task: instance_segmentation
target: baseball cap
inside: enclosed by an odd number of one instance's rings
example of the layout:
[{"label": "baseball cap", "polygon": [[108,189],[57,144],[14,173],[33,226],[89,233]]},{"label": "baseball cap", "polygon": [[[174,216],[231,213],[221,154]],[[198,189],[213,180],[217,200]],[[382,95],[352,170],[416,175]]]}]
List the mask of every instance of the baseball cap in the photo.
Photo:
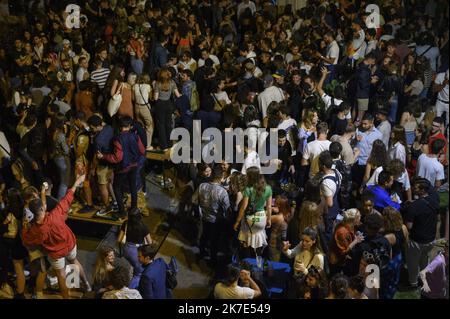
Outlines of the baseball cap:
[{"label": "baseball cap", "polygon": [[285,77],[286,75],[286,71],[284,69],[281,69],[277,70],[273,75],[272,74],[273,78],[278,78]]},{"label": "baseball cap", "polygon": [[70,44],[71,43],[70,40],[66,39],[65,39],[61,42],[64,44]]}]

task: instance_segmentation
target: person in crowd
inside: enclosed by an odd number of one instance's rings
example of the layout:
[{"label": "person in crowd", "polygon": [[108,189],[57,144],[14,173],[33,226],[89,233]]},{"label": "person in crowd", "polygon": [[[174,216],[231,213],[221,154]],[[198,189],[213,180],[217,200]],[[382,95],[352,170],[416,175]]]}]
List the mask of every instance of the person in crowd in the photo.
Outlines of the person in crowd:
[{"label": "person in crowd", "polygon": [[445,178],[444,169],[443,165],[439,161],[439,155],[443,150],[445,146],[445,141],[441,139],[438,139],[431,142],[430,153],[420,155],[417,162],[416,173],[417,177],[427,178],[434,187],[438,188],[442,183]]},{"label": "person in crowd", "polygon": [[[217,283],[214,288],[214,298],[219,299],[253,299],[257,298],[261,295],[261,291],[259,287],[251,277],[251,273],[247,270],[242,270],[232,265],[227,265],[227,271],[226,278],[221,282]],[[249,281],[249,287],[242,287],[238,285],[239,279],[243,281]]]},{"label": "person in crowd", "polygon": [[444,245],[444,250],[438,253],[431,263],[427,265],[427,267],[420,272],[420,277],[422,281],[423,285],[421,289],[421,299],[443,299],[448,297],[448,248],[448,241],[446,241]]},{"label": "person in crowd", "polygon": [[327,138],[328,134],[328,125],[325,123],[319,123],[317,126],[317,139],[313,141],[308,143],[303,154],[302,163],[303,166],[310,166],[310,178],[319,172],[319,156],[323,151],[328,151],[331,143]]},{"label": "person in crowd", "polygon": [[271,227],[272,203],[272,191],[271,187],[267,185],[263,176],[257,167],[251,167],[247,169],[247,187],[243,193],[243,199],[240,207],[239,214],[233,227],[236,232],[240,229],[238,237],[243,244],[243,247],[254,250],[253,254],[261,255],[261,251],[267,244],[267,237],[265,229]]},{"label": "person in crowd", "polygon": [[366,296],[364,292],[365,288],[365,282],[364,277],[360,275],[357,275],[350,278],[348,284],[348,296],[352,299],[359,299],[363,300],[368,299],[367,294]]},{"label": "person in crowd", "polygon": [[288,199],[285,195],[278,195],[275,199],[274,205],[272,207],[271,226],[271,230],[269,242],[269,251],[270,259],[274,261],[280,261],[280,249],[282,246],[282,242],[286,241],[288,224],[292,218],[292,209]]},{"label": "person in crowd", "polygon": [[152,150],[152,143],[154,127],[153,118],[152,118],[150,101],[152,97],[152,88],[150,84],[150,77],[146,74],[142,74],[138,79],[136,84],[133,87],[133,92],[135,104],[134,114],[135,114],[137,120],[142,123],[146,131],[147,139],[147,150]]},{"label": "person in crowd", "polygon": [[142,222],[142,215],[139,209],[135,208],[130,211],[128,220],[123,223],[117,240],[118,244],[125,242],[123,249],[123,257],[130,263],[133,268],[133,277],[129,284],[129,288],[137,288],[142,271],[142,267],[138,259],[138,255],[137,251],[139,247],[145,244],[152,245],[152,240],[147,226]]},{"label": "person in crowd", "polygon": [[355,247],[364,240],[364,236],[360,233],[355,232],[361,221],[361,217],[360,212],[356,209],[351,209],[344,212],[342,221],[336,225],[332,239],[330,243],[329,252],[330,274],[336,274],[340,272],[349,273],[351,272],[351,257],[354,252]]},{"label": "person in crowd", "polygon": [[137,167],[139,158],[145,154],[145,148],[138,135],[131,132],[132,118],[130,117],[122,117],[120,120],[120,126],[121,132],[115,139],[112,153],[103,153],[97,149],[97,155],[96,155],[99,160],[103,159],[112,164],[118,164],[115,169],[113,187],[118,206],[118,218],[125,218],[127,215],[125,209],[123,200],[124,190],[123,191],[124,184],[127,180],[131,196],[131,210],[137,208]]},{"label": "person in crowd", "polygon": [[111,273],[115,266],[117,262],[115,251],[112,247],[106,246],[101,248],[97,255],[92,276],[93,280],[92,288],[95,293],[96,298],[101,298],[104,293],[112,289],[111,280]]},{"label": "person in crowd", "polygon": [[113,268],[110,275],[112,290],[107,291],[103,294],[102,299],[143,299],[141,295],[138,290],[128,288],[130,280],[130,276],[128,270],[124,267],[119,266]]},{"label": "person in crowd", "polygon": [[406,147],[407,148],[405,131],[404,127],[400,125],[395,125],[392,130],[389,146],[388,155],[391,160],[397,159],[401,161],[406,165],[406,156],[407,158]]},{"label": "person in crowd", "polygon": [[157,251],[155,245],[144,245],[138,248],[138,259],[141,264],[143,269],[139,283],[138,290],[142,297],[142,299],[169,299],[170,293],[167,287],[166,278],[167,266],[165,262],[162,258],[155,258]]},{"label": "person in crowd", "polygon": [[404,208],[404,221],[409,231],[409,242],[406,255],[406,260],[408,271],[410,289],[417,289],[418,285],[419,272],[426,267],[429,261],[429,253],[433,247],[432,243],[436,238],[438,215],[439,217],[439,197],[433,189],[432,184],[427,179],[421,178],[417,178],[413,183],[413,194],[419,198],[409,203]]},{"label": "person in crowd", "polygon": [[338,274],[333,277],[333,278],[330,283],[329,288],[329,294],[327,298],[325,299],[346,299],[348,295],[349,282],[348,281],[347,277],[343,275]]},{"label": "person in crowd", "polygon": [[85,175],[81,175],[76,178],[75,184],[71,187],[55,209],[50,212],[46,212],[46,208],[40,199],[35,199],[30,202],[29,207],[34,216],[32,225],[25,218],[23,221],[22,238],[26,246],[42,246],[44,251],[49,257],[51,263],[56,272],[61,293],[64,298],[69,298],[69,292],[66,283],[65,260],[67,259],[71,264],[75,264],[79,268],[81,279],[84,284],[87,291],[91,290],[89,282],[87,280],[83,267],[76,258],[77,253],[76,238],[74,234],[66,224],[65,220],[76,189],[81,186],[85,179]]},{"label": "person in crowd", "polygon": [[393,174],[387,171],[382,171],[378,176],[378,183],[375,185],[367,187],[367,190],[373,193],[374,197],[374,206],[378,211],[382,211],[386,207],[390,206],[398,210],[400,209],[400,203],[394,200],[399,200],[396,198],[392,199],[390,193],[391,188],[393,184],[394,180]]}]

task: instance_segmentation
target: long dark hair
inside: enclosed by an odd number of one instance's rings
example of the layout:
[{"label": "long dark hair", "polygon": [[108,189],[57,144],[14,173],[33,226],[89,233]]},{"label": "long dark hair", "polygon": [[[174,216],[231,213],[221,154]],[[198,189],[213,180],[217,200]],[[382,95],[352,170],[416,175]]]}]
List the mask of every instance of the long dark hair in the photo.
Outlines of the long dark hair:
[{"label": "long dark hair", "polygon": [[262,198],[263,195],[266,187],[266,182],[264,178],[260,173],[260,171],[258,167],[251,167],[246,170],[247,179],[247,187],[252,187],[255,192],[255,198],[253,198],[257,201]]},{"label": "long dark hair", "polygon": [[374,141],[372,146],[372,150],[367,162],[371,164],[372,166],[379,167],[384,166],[386,165],[388,161],[388,157],[386,147],[382,140],[378,139]]}]

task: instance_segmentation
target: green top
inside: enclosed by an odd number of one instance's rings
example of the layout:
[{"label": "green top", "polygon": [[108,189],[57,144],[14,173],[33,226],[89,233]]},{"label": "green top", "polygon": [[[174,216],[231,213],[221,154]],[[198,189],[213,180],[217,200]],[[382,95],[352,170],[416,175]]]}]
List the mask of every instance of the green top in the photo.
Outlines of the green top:
[{"label": "green top", "polygon": [[[267,199],[272,196],[272,190],[270,186],[266,185],[263,195],[260,199],[255,202],[255,208],[257,212],[262,211],[264,210]],[[249,198],[249,201],[254,200],[255,192],[253,188],[254,187],[246,187],[243,193],[243,196]]]}]

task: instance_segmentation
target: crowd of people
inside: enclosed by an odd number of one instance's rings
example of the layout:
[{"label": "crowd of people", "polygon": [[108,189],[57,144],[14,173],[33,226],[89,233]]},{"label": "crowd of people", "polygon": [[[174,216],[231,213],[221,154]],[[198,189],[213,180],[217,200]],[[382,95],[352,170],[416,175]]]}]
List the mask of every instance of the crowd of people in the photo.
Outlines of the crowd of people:
[{"label": "crowd of people", "polygon": [[[94,291],[97,298],[130,299],[170,297],[164,260],[158,258],[137,200],[139,192],[145,192],[146,152],[164,152],[172,148],[171,131],[181,126],[192,132],[194,120],[201,120],[201,130],[244,128],[248,134],[244,144],[245,163],[228,161],[174,164],[178,208],[167,216],[169,224],[177,228],[199,248],[198,262],[206,261],[222,280],[211,288],[214,298],[267,298],[267,285],[243,259],[248,258],[290,264],[292,268],[282,297],[306,299],[392,299],[400,288],[415,290],[424,298],[448,298],[448,244],[436,255],[436,239],[448,238],[448,127],[449,121],[448,2],[444,0],[371,1],[378,5],[379,14],[366,12],[367,1],[181,0],[177,1],[155,0],[0,0],[0,20],[2,47],[0,51],[0,296],[24,298],[26,292],[41,299],[49,270],[57,276],[61,296],[70,298],[66,280],[66,261],[79,269],[83,291]],[[123,223],[118,240],[128,264],[122,265],[112,247],[99,252],[93,278],[88,278],[77,258],[76,236],[66,224],[74,200],[82,206],[77,212],[111,217]],[[250,137],[276,133],[277,140],[278,158],[266,163],[250,145]],[[370,288],[367,283],[370,265],[378,266],[381,275]],[[68,4],[80,5],[79,22],[66,9]],[[262,168],[275,162],[277,172],[262,175]]]}]

